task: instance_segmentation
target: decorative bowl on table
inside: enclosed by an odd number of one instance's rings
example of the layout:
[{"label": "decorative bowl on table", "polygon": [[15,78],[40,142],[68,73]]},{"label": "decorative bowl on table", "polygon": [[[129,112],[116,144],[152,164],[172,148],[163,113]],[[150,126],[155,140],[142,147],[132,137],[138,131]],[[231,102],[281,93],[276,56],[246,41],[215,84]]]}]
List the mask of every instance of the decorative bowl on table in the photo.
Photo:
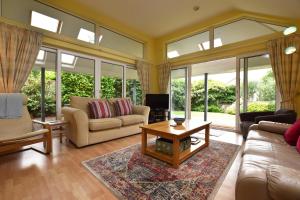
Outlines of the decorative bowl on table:
[{"label": "decorative bowl on table", "polygon": [[173,119],[177,126],[178,125],[182,125],[184,123],[185,119],[186,118],[182,118],[176,117],[177,118],[173,118]]}]

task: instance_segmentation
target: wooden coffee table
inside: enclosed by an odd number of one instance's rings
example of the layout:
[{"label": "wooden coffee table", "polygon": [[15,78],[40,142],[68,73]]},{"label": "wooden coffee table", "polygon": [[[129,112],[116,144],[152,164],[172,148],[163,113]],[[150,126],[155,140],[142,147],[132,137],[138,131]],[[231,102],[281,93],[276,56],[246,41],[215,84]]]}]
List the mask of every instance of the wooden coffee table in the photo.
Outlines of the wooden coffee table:
[{"label": "wooden coffee table", "polygon": [[[142,153],[156,158],[160,160],[164,161],[172,165],[176,168],[178,168],[180,163],[181,163],[202,149],[209,145],[209,136],[210,126],[211,122],[205,122],[198,120],[186,120],[182,125],[176,126],[170,126],[176,123],[172,120],[166,121],[147,125],[141,126],[142,132],[142,145],[141,149]],[[164,154],[155,150],[155,144],[147,144],[147,134],[149,134],[162,137],[173,141],[173,155]],[[200,141],[197,145],[192,145],[189,149],[180,152],[180,140],[198,132],[205,129],[205,139]]]}]

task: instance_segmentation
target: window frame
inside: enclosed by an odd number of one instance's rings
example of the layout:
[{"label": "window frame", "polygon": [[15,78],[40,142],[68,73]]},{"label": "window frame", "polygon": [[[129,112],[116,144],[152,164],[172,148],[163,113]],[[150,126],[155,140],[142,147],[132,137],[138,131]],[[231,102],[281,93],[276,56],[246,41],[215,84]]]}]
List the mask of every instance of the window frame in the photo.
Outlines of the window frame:
[{"label": "window frame", "polygon": [[[146,43],[142,40],[126,33],[121,32],[88,18],[85,18],[62,9],[56,6],[37,0],[32,0],[32,1],[40,4],[47,7],[47,8],[57,10],[55,11],[61,12],[67,15],[74,17],[91,24],[93,25],[94,35],[94,43],[87,42],[82,40],[79,40],[77,37],[79,33],[74,37],[73,37],[66,35],[59,34],[60,31],[62,27],[63,21],[60,19],[58,19],[60,23],[59,24],[58,32],[56,33],[38,27],[32,26],[31,25],[31,13],[29,13],[30,17],[29,16],[29,21],[25,24],[27,25],[38,32],[42,33],[47,36],[54,38],[61,37],[70,40],[76,44],[83,45],[89,47],[93,47],[93,49],[99,50],[99,48],[104,51],[122,56],[124,56],[124,55],[129,58],[134,58],[135,56],[125,52],[121,52],[110,48],[106,48],[99,46],[100,31],[100,27],[102,27],[110,31],[122,36],[139,43],[142,45],[142,59],[145,57]],[[3,15],[3,0],[0,0],[0,16],[5,18],[6,19],[12,20],[16,22],[20,22],[18,21],[13,19],[7,18]],[[34,10],[32,7],[31,11],[34,11],[47,16],[49,16],[39,11]],[[82,28],[87,29],[83,26],[79,27]],[[48,17],[55,18],[51,16],[50,16]],[[56,37],[53,35],[55,33]]]},{"label": "window frame", "polygon": [[164,45],[164,55],[167,60],[169,60],[179,58],[182,56],[184,56],[196,53],[203,52],[203,51],[197,51],[187,54],[180,55],[177,57],[172,58],[168,58],[168,45],[177,42],[194,36],[202,33],[209,32],[209,36],[210,48],[204,51],[210,51],[217,48],[221,48],[228,45],[246,41],[248,40],[245,40],[228,44],[222,44],[224,45],[218,47],[214,47],[216,38],[214,38],[214,30],[220,27],[222,27],[241,20],[249,20],[254,21],[260,23],[268,24],[278,26],[287,27],[291,26],[291,24],[285,23],[279,23],[268,20],[264,20],[253,17],[243,16],[244,17],[239,17],[235,19],[231,19],[226,21],[227,22],[218,23],[214,24],[209,27],[206,27],[196,32],[194,32],[183,37],[179,37],[175,39],[167,41]]}]

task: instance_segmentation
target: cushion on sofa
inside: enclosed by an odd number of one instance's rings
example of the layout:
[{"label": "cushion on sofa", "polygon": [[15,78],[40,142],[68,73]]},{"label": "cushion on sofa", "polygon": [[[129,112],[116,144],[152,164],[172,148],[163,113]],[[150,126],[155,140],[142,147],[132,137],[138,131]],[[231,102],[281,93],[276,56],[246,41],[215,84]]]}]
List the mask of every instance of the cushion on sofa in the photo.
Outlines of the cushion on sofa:
[{"label": "cushion on sofa", "polygon": [[282,144],[286,144],[285,139],[284,141],[283,135],[271,133],[266,131],[260,130],[250,130],[248,135],[247,140],[257,140],[269,142],[273,143]]},{"label": "cushion on sofa", "polygon": [[296,168],[300,167],[299,159],[299,155],[296,151],[294,147],[287,144],[283,145],[264,141],[256,140],[247,140],[244,148],[243,155],[252,155],[261,156],[276,160],[276,164],[279,164],[283,166],[286,166],[297,169]]},{"label": "cushion on sofa", "polygon": [[131,103],[130,99],[122,98],[123,99],[118,99],[115,101],[116,107],[116,114],[117,112],[119,116],[130,115],[133,113],[132,103]]},{"label": "cushion on sofa", "polygon": [[276,122],[266,121],[260,121],[258,125],[258,129],[269,132],[283,135],[287,129],[291,127],[291,124],[280,123]]},{"label": "cushion on sofa", "polygon": [[300,120],[296,121],[290,128],[288,128],[284,134],[284,138],[287,143],[294,146],[297,144],[298,139],[300,135]]},{"label": "cushion on sofa", "polygon": [[91,117],[91,118],[95,119],[104,118],[110,118],[111,116],[110,106],[108,102],[109,101],[103,100],[104,101],[99,100],[95,100],[88,103],[90,109]]},{"label": "cushion on sofa", "polygon": [[299,199],[300,197],[300,171],[286,167],[285,167],[278,165],[270,165],[267,170],[267,180],[268,190],[270,195],[273,200],[283,200],[281,199],[290,200]]},{"label": "cushion on sofa", "polygon": [[89,122],[89,129],[92,131],[97,131],[109,129],[116,128],[120,128],[122,125],[122,121],[120,119],[114,118],[103,118],[101,119],[90,119]]},{"label": "cushion on sofa", "polygon": [[299,136],[297,143],[296,148],[299,153],[300,153],[300,138]]},{"label": "cushion on sofa", "polygon": [[122,126],[126,126],[131,125],[142,123],[144,122],[144,116],[142,115],[124,115],[126,116],[122,116],[116,117],[122,121]]}]

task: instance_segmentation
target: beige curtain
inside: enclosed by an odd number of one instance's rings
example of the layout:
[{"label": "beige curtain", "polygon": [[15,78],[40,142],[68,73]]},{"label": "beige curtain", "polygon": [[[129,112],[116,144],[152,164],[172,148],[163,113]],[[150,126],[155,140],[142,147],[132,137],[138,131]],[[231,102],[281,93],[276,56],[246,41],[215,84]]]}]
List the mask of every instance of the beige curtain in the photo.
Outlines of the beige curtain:
[{"label": "beige curtain", "polygon": [[167,63],[162,64],[158,66],[158,71],[159,87],[160,93],[165,94],[169,93],[168,92],[168,88],[170,76],[171,70],[171,64],[167,62]]},{"label": "beige curtain", "polygon": [[37,56],[42,40],[42,35],[38,33],[28,30],[0,22],[0,93],[10,93],[19,92],[27,79],[31,71],[33,65]]},{"label": "beige curtain", "polygon": [[[279,89],[282,99],[281,104],[281,108],[290,109],[295,109],[295,99],[298,92],[300,92],[300,35],[292,35],[292,36],[276,39],[268,42],[268,49],[270,54],[270,58],[272,67],[274,73],[277,86]],[[297,49],[295,53],[288,55],[285,54],[285,49],[290,46],[294,46]]]},{"label": "beige curtain", "polygon": [[150,63],[144,62],[146,61],[137,60],[136,64],[139,80],[141,84],[143,96],[142,100],[144,104],[145,102],[145,95],[150,92],[150,67],[151,67]]}]

